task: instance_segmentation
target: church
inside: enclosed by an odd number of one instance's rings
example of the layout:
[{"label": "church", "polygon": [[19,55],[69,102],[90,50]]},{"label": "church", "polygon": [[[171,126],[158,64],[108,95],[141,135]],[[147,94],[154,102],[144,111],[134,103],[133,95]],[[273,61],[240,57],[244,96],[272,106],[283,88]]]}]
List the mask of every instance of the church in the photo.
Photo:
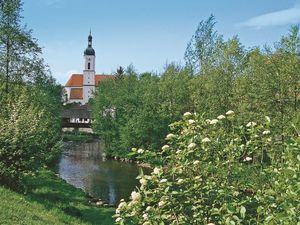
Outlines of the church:
[{"label": "church", "polygon": [[93,95],[96,87],[100,85],[101,82],[105,79],[114,77],[111,75],[96,74],[95,69],[95,51],[92,46],[92,36],[90,31],[88,38],[88,46],[84,52],[84,67],[83,74],[72,74],[67,82],[64,87],[65,93],[65,99],[66,103],[79,103],[83,105],[87,104],[89,100]]}]

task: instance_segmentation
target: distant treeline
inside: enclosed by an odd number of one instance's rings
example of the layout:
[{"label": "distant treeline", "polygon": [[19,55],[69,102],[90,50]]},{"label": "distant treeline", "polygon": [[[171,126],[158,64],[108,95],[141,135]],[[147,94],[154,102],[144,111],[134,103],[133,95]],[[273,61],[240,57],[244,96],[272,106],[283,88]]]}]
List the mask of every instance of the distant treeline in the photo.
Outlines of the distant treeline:
[{"label": "distant treeline", "polygon": [[104,142],[107,153],[113,155],[122,157],[126,156],[133,146],[156,150],[163,145],[165,136],[169,131],[168,124],[181,119],[183,113],[187,111],[203,114],[207,118],[213,118],[230,110],[235,111],[238,116],[238,120],[245,124],[251,121],[257,121],[265,115],[272,119],[273,130],[277,133],[278,140],[282,140],[288,135],[294,136],[299,135],[299,129],[300,115],[299,111],[300,89],[300,47],[299,26],[293,26],[288,33],[272,46],[258,47],[247,49],[241,44],[237,36],[226,41],[215,29],[215,21],[213,15],[207,20],[201,22],[187,47],[185,54],[186,63],[184,66],[173,63],[166,65],[164,72],[160,74],[150,73],[138,74],[131,65],[126,71],[118,70],[116,74],[116,79],[104,81],[97,90],[95,98],[92,102],[94,122],[94,129]]}]

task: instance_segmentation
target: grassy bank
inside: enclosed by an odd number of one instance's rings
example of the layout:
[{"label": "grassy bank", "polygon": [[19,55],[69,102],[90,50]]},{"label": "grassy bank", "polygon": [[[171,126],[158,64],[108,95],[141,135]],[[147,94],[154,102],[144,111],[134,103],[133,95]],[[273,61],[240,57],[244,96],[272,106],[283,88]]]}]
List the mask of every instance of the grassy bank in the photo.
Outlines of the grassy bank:
[{"label": "grassy bank", "polygon": [[0,186],[0,224],[6,225],[19,224],[29,225],[42,224],[101,224],[106,225],[113,224],[112,216],[114,213],[114,208],[98,208],[91,206],[82,191],[68,184],[64,181],[56,176],[54,172],[47,170],[43,170],[36,178],[32,178],[27,180],[30,189],[27,195],[25,195],[14,192]]},{"label": "grassy bank", "polygon": [[93,134],[81,132],[77,132],[71,131],[73,132],[63,132],[62,137],[63,141],[68,141],[85,142],[91,142],[98,138],[97,137],[97,136]]}]

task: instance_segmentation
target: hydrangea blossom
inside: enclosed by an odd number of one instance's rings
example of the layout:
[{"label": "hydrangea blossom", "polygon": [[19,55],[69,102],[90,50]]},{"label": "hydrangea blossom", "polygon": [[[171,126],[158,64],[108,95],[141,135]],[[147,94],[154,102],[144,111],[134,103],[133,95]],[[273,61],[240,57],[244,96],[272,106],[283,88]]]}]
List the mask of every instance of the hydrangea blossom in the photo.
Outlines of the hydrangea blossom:
[{"label": "hydrangea blossom", "polygon": [[142,217],[143,217],[144,220],[147,220],[148,218],[148,214],[146,213],[144,213]]},{"label": "hydrangea blossom", "polygon": [[227,118],[223,115],[220,115],[216,118],[219,120],[220,120]]},{"label": "hydrangea blossom", "polygon": [[251,122],[247,123],[246,127],[253,127],[257,125],[255,122]]},{"label": "hydrangea blossom", "polygon": [[131,197],[134,202],[139,201],[140,197],[141,197],[140,193],[139,193],[135,191],[134,190],[131,194]]},{"label": "hydrangea blossom", "polygon": [[194,124],[195,122],[195,120],[189,119],[188,122],[190,124]]},{"label": "hydrangea blossom", "polygon": [[147,184],[147,180],[145,178],[141,178],[139,181],[142,186],[145,186]]},{"label": "hydrangea blossom", "polygon": [[154,174],[158,175],[161,171],[159,168],[155,167],[153,171]]},{"label": "hydrangea blossom", "polygon": [[119,217],[114,221],[117,222],[121,222],[123,220],[121,219],[123,218]]},{"label": "hydrangea blossom", "polygon": [[188,146],[189,149],[195,148],[196,146],[196,144],[194,143],[190,143]]},{"label": "hydrangea blossom", "polygon": [[199,160],[196,160],[192,163],[195,165],[196,165],[200,163]]},{"label": "hydrangea blossom", "polygon": [[165,150],[169,148],[169,145],[164,145],[162,148],[162,150]]},{"label": "hydrangea blossom", "polygon": [[166,136],[166,140],[170,140],[176,137],[174,134],[171,133]]},{"label": "hydrangea blossom", "polygon": [[207,143],[211,141],[210,139],[206,137],[207,138],[202,139],[202,143]]},{"label": "hydrangea blossom", "polygon": [[230,110],[225,113],[227,116],[230,116],[234,114],[234,111]]},{"label": "hydrangea blossom", "polygon": [[161,207],[166,204],[165,203],[164,201],[160,201],[158,204],[159,207]]},{"label": "hydrangea blossom", "polygon": [[138,149],[137,153],[141,154],[145,152],[144,151],[143,149]]},{"label": "hydrangea blossom", "polygon": [[193,113],[188,112],[186,112],[182,115],[186,117],[193,115],[191,114]]},{"label": "hydrangea blossom", "polygon": [[251,159],[253,158],[246,156],[248,157],[245,157],[243,161],[246,162],[253,160]]},{"label": "hydrangea blossom", "polygon": [[205,122],[209,124],[210,124],[211,120],[210,119],[206,119]]},{"label": "hydrangea blossom", "polygon": [[177,149],[176,154],[178,154],[182,151],[180,150],[178,150]]},{"label": "hydrangea blossom", "polygon": [[211,120],[209,124],[213,125],[217,123],[219,121],[216,119],[212,119],[214,120]]},{"label": "hydrangea blossom", "polygon": [[183,183],[184,180],[182,179],[178,179],[177,183],[179,184]]}]

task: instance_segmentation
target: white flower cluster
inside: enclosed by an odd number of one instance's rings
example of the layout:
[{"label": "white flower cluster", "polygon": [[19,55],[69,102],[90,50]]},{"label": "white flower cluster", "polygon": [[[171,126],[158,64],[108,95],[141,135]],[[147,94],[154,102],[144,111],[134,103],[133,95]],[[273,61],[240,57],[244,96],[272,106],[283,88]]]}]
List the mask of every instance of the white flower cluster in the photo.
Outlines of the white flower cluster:
[{"label": "white flower cluster", "polygon": [[164,145],[162,148],[162,150],[165,150],[169,148],[171,146],[167,145]]},{"label": "white flower cluster", "polygon": [[213,119],[211,120],[210,120],[209,124],[212,125],[216,124],[217,122],[218,124],[218,120],[217,119]]},{"label": "white flower cluster", "polygon": [[139,181],[142,186],[145,186],[147,183],[148,182],[147,179],[143,178],[142,177]]},{"label": "white flower cluster", "polygon": [[161,173],[161,169],[160,169],[156,167],[155,167],[153,171],[153,173],[157,175]]},{"label": "white flower cluster", "polygon": [[173,134],[171,133],[166,136],[166,140],[171,140],[175,138],[176,136]]},{"label": "white flower cluster", "polygon": [[197,165],[201,162],[199,160],[195,160],[193,163],[195,165]]},{"label": "white flower cluster", "polygon": [[252,160],[252,158],[247,156],[248,157],[245,157],[243,161],[246,162],[248,162]]},{"label": "white flower cluster", "polygon": [[230,110],[225,113],[227,115],[225,116],[230,116],[234,115],[234,111]]},{"label": "white flower cluster", "polygon": [[253,127],[257,125],[258,124],[254,122],[250,122],[248,123],[247,123],[246,127]]},{"label": "white flower cluster", "polygon": [[207,143],[211,141],[210,139],[206,137],[207,138],[202,139],[202,143]]},{"label": "white flower cluster", "polygon": [[188,123],[191,125],[195,123],[195,120],[191,119],[190,120],[189,118]]},{"label": "white flower cluster", "polygon": [[138,148],[137,153],[141,154],[145,152],[144,151],[143,149],[139,149]]},{"label": "white flower cluster", "polygon": [[227,118],[223,115],[220,115],[216,118],[219,120],[220,120]]},{"label": "white flower cluster", "polygon": [[192,113],[188,112],[186,112],[182,115],[185,117],[193,116],[192,115]]},{"label": "white flower cluster", "polygon": [[190,143],[188,146],[189,149],[192,149],[196,147],[196,144],[194,143]]},{"label": "white flower cluster", "polygon": [[132,197],[133,202],[135,202],[139,201],[141,197],[140,193],[139,193],[135,191],[134,190],[131,194],[131,199]]}]

